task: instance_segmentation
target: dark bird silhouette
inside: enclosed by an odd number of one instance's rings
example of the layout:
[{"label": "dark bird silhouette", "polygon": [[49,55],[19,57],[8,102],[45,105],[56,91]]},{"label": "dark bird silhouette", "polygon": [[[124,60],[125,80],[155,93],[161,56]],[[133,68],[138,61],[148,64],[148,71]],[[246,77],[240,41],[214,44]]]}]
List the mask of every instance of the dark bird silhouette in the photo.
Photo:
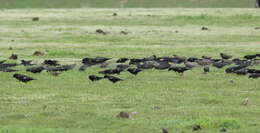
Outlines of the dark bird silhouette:
[{"label": "dark bird silhouette", "polygon": [[212,61],[209,59],[200,59],[196,60],[196,63],[201,66],[204,66],[212,64]]},{"label": "dark bird silhouette", "polygon": [[32,60],[21,60],[21,65],[28,66],[33,65],[32,62]]},{"label": "dark bird silhouette", "polygon": [[221,58],[224,59],[228,59],[232,58],[232,56],[225,53],[220,53]]},{"label": "dark bird silhouette", "polygon": [[174,56],[171,60],[172,63],[176,63],[179,64],[185,62],[186,58],[187,57],[185,57],[174,55]]},{"label": "dark bird silhouette", "polygon": [[247,69],[248,73],[260,73],[260,70],[254,69]]},{"label": "dark bird silhouette", "polygon": [[260,73],[253,73],[249,75],[249,78],[254,78],[252,79],[260,78]]},{"label": "dark bird silhouette", "polygon": [[158,61],[156,62],[159,64],[155,65],[155,69],[162,70],[170,68],[172,66],[167,62],[162,61]]},{"label": "dark bird silhouette", "polygon": [[237,59],[238,58],[234,59],[233,58],[232,62],[237,65],[240,66],[246,66],[244,67],[249,66],[253,63],[252,62],[251,60],[245,60]]},{"label": "dark bird silhouette", "polygon": [[13,75],[13,77],[22,82],[26,83],[33,80],[36,80],[30,77],[25,75],[19,74],[18,75],[17,73]]},{"label": "dark bird silhouette", "polygon": [[203,70],[205,74],[210,72],[210,67],[208,66],[204,66]]},{"label": "dark bird silhouette", "polygon": [[0,63],[0,67],[1,69],[6,68],[18,66],[17,65],[16,63],[2,63],[1,65]]},{"label": "dark bird silhouette", "polygon": [[12,54],[9,58],[9,59],[16,60],[18,59],[18,55],[16,54]]},{"label": "dark bird silhouette", "polygon": [[86,58],[82,59],[82,63],[86,65],[95,65],[100,64],[106,62],[106,61],[112,59],[110,58],[101,57],[98,57],[94,58]]},{"label": "dark bird silhouette", "polygon": [[193,127],[193,131],[203,130],[202,129],[200,125],[199,125],[194,125]]},{"label": "dark bird silhouette", "polygon": [[130,68],[126,70],[128,71],[128,72],[134,75],[136,75],[143,70],[136,68]]},{"label": "dark bird silhouette", "polygon": [[34,17],[33,16],[32,21],[39,21],[40,18],[38,17]]},{"label": "dark bird silhouette", "polygon": [[215,67],[220,69],[221,68],[225,67],[227,64],[228,63],[222,62],[214,62],[212,65]]},{"label": "dark bird silhouette", "polygon": [[191,57],[186,60],[190,62],[194,62],[199,59],[195,57]]},{"label": "dark bird silhouette", "polygon": [[58,64],[59,66],[58,61],[54,60],[44,60],[43,64],[53,66],[57,66]]},{"label": "dark bird silhouette", "polygon": [[118,118],[130,118],[130,114],[127,112],[121,112],[117,115],[115,116]]},{"label": "dark bird silhouette", "polygon": [[163,128],[161,129],[162,133],[169,133],[169,131],[165,128]]},{"label": "dark bird silhouette", "polygon": [[93,81],[91,82],[98,81],[104,78],[105,77],[99,77],[95,75],[91,75],[87,78],[89,78],[89,80]]},{"label": "dark bird silhouette", "polygon": [[39,51],[35,51],[33,54],[33,56],[41,56],[45,54]]},{"label": "dark bird silhouette", "polygon": [[244,68],[243,66],[233,66],[228,68],[224,71],[227,73],[234,73],[234,72]]},{"label": "dark bird silhouette", "polygon": [[208,28],[203,26],[201,29],[202,30],[210,30]]},{"label": "dark bird silhouette", "polygon": [[248,73],[247,69],[243,68],[242,69],[236,70],[232,73],[234,73],[238,75],[246,75]]},{"label": "dark bird silhouette", "polygon": [[254,59],[258,56],[254,55],[247,55],[243,57],[248,60]]},{"label": "dark bird silhouette", "polygon": [[187,67],[174,66],[172,66],[174,67],[171,67],[167,70],[169,71],[173,71],[178,73],[182,73],[181,74],[190,69],[186,68]]},{"label": "dark bird silhouette", "polygon": [[98,34],[106,35],[108,33],[106,32],[101,29],[97,29],[96,32]]},{"label": "dark bird silhouette", "polygon": [[121,58],[117,60],[116,63],[124,63],[130,59],[127,58]]},{"label": "dark bird silhouette", "polygon": [[226,128],[222,128],[221,130],[220,128],[220,132],[227,132],[227,129]]},{"label": "dark bird silhouette", "polygon": [[204,55],[201,57],[204,59],[208,59],[209,61],[212,57]]},{"label": "dark bird silhouette", "polygon": [[142,62],[138,64],[137,65],[138,68],[141,69],[150,69],[154,68],[156,63],[153,61],[146,61]]},{"label": "dark bird silhouette", "polygon": [[120,33],[124,35],[126,35],[130,33],[126,31],[125,31],[121,31]]},{"label": "dark bird silhouette", "polygon": [[113,16],[117,16],[117,13],[113,13]]},{"label": "dark bird silhouette", "polygon": [[123,81],[123,80],[117,77],[112,76],[108,75],[105,75],[104,78],[106,78],[110,81],[114,83],[118,82],[119,81]]},{"label": "dark bird silhouette", "polygon": [[41,73],[44,69],[44,67],[40,66],[39,67],[35,67],[27,68],[26,71],[33,73]]},{"label": "dark bird silhouette", "polygon": [[101,74],[106,74],[104,75],[111,74],[120,74],[123,70],[124,69],[120,69],[116,68],[117,69],[109,69],[102,71],[98,72]]}]

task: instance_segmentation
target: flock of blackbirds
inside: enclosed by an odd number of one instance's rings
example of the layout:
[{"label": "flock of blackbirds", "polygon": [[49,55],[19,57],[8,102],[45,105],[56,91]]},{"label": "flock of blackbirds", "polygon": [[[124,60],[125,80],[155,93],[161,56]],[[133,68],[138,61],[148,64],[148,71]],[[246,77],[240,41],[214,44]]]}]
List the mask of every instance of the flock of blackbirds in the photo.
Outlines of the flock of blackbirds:
[{"label": "flock of blackbirds", "polygon": [[[260,69],[254,69],[255,66],[260,65],[260,54],[245,55],[242,59],[234,58],[230,55],[225,53],[220,53],[220,58],[214,58],[207,56],[202,56],[201,58],[180,56],[176,55],[159,57],[155,55],[149,57],[141,58],[119,58],[113,63],[111,58],[100,57],[92,58],[86,58],[82,59],[82,64],[78,68],[79,71],[84,71],[91,67],[99,65],[101,68],[105,68],[105,70],[99,71],[99,75],[103,75],[104,76],[90,75],[87,78],[93,82],[101,80],[106,79],[114,83],[124,80],[115,76],[123,72],[129,72],[130,74],[137,75],[141,72],[147,69],[165,70],[172,71],[178,73],[182,76],[186,71],[190,71],[195,67],[202,67],[205,74],[210,72],[212,66],[220,69],[225,67],[225,73],[233,73],[239,75],[248,75],[249,78],[260,78]],[[60,65],[58,60],[45,60],[40,64],[34,64],[32,60],[23,60],[19,63],[6,63],[8,59],[7,60],[0,61],[0,72],[9,72],[14,73],[13,76],[16,79],[22,82],[26,83],[36,79],[19,73],[17,72],[20,71],[13,68],[20,65],[25,66],[25,71],[33,73],[40,73],[45,70],[54,76],[57,76],[63,72],[71,70],[76,68],[78,66],[75,64]],[[14,60],[18,60],[18,55],[12,54],[9,59]],[[110,64],[113,64],[114,68],[111,68]]]}]

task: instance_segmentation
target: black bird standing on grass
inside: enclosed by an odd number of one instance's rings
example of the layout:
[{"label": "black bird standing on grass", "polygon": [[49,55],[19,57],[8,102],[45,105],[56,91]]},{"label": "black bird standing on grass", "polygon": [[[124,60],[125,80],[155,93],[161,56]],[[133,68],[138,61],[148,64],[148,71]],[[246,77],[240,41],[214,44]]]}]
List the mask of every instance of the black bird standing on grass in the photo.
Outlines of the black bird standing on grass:
[{"label": "black bird standing on grass", "polygon": [[9,58],[9,59],[16,60],[18,59],[18,55],[16,54],[12,54]]},{"label": "black bird standing on grass", "polygon": [[205,74],[209,72],[210,72],[210,67],[208,66],[204,66],[203,71],[204,71],[204,75]]},{"label": "black bird standing on grass", "polygon": [[21,65],[27,66],[32,65],[33,65],[32,62],[32,60],[21,60]]},{"label": "black bird standing on grass", "polygon": [[162,70],[170,68],[172,66],[167,62],[161,61],[157,61],[158,65],[155,65],[155,69]]},{"label": "black bird standing on grass", "polygon": [[169,131],[165,128],[163,128],[161,129],[162,133],[169,133]]},{"label": "black bird standing on grass", "polygon": [[243,57],[248,60],[254,59],[258,56],[256,55],[247,55]]},{"label": "black bird standing on grass", "polygon": [[57,63],[59,62],[55,60],[45,60],[43,63],[43,64],[52,66],[56,66],[60,64]]},{"label": "black bird standing on grass", "polygon": [[172,66],[174,67],[170,67],[168,70],[168,71],[172,71],[177,72],[183,74],[185,71],[190,70],[188,68],[184,67],[176,66]]},{"label": "black bird standing on grass", "polygon": [[101,57],[98,57],[94,58],[86,58],[82,59],[82,63],[86,65],[94,65],[101,64],[107,61],[108,60],[112,59],[110,58]]},{"label": "black bird standing on grass", "polygon": [[220,53],[221,58],[224,59],[228,59],[232,58],[232,56],[225,53]]},{"label": "black bird standing on grass", "polygon": [[108,75],[105,75],[104,78],[106,78],[110,81],[114,83],[118,82],[119,81],[123,81],[123,80],[117,77],[112,76]]},{"label": "black bird standing on grass", "polygon": [[44,69],[44,67],[40,66],[39,67],[35,67],[27,68],[26,71],[33,73],[41,73]]},{"label": "black bird standing on grass", "polygon": [[123,71],[125,70],[117,68],[115,69],[109,69],[102,71],[98,72],[101,74],[106,74],[104,75],[109,74],[119,74]]},{"label": "black bird standing on grass", "polygon": [[127,71],[134,75],[136,75],[143,70],[136,68],[130,68],[128,69],[127,70]]},{"label": "black bird standing on grass", "polygon": [[99,77],[95,75],[91,75],[87,78],[89,78],[89,80],[93,81],[91,82],[98,81],[104,78],[105,77]]},{"label": "black bird standing on grass", "polygon": [[18,75],[17,73],[13,75],[13,77],[22,82],[26,83],[33,80],[36,80],[30,77],[25,75],[19,74]]},{"label": "black bird standing on grass", "polygon": [[253,73],[249,75],[249,78],[255,78],[253,79],[260,78],[260,73]]}]

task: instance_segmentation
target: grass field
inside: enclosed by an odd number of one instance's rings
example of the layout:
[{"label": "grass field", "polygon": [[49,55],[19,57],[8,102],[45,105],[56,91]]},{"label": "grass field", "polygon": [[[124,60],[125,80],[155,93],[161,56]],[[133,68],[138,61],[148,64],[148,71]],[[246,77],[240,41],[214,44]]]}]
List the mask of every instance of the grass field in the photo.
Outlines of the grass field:
[{"label": "grass field", "polygon": [[104,0],[52,0],[0,0],[0,8],[13,8],[11,9],[20,8],[86,8],[90,7],[95,8],[125,8],[123,7],[134,8],[140,7],[143,8],[158,8],[163,7],[161,8],[182,7],[196,8],[198,7],[203,8],[201,7],[207,8],[212,7],[216,8],[216,7],[220,8],[227,7],[235,7],[246,8],[255,7],[255,0]]},{"label": "grass field", "polygon": [[[200,124],[203,129],[200,133],[218,133],[221,128],[226,127],[229,133],[254,133],[259,132],[260,124],[260,105],[259,92],[260,88],[259,79],[255,80],[249,79],[245,76],[240,76],[224,73],[224,69],[218,69],[212,68],[211,73],[205,75],[200,68],[187,72],[182,78],[174,72],[151,70],[145,71],[136,77],[126,73],[120,75],[125,81],[113,84],[105,80],[93,83],[86,79],[88,75],[97,73],[100,67],[93,67],[84,72],[74,70],[64,73],[57,77],[52,76],[46,72],[39,74],[33,74],[25,72],[20,72],[38,79],[27,84],[22,83],[12,78],[12,74],[0,72],[0,126],[0,133],[44,133],[48,132],[59,133],[69,132],[90,133],[140,133],[144,132],[159,133],[161,128],[166,128],[172,133],[191,133],[193,124]],[[20,59],[31,59],[38,63],[46,59],[58,59],[62,64],[75,63],[80,64],[81,58],[103,56],[116,59],[122,57],[143,57],[155,54],[161,56],[179,55],[200,57],[204,55],[219,57],[219,52],[225,52],[240,58],[247,54],[260,53],[260,31],[254,28],[260,26],[260,15],[258,10],[251,9],[145,9],[73,9],[19,10],[6,10],[0,11],[0,60],[7,58],[13,53],[18,54]],[[121,111],[134,112],[130,119],[121,119],[114,117]],[[44,56],[34,57],[30,55],[36,50],[44,52]],[[109,33],[105,35],[95,34],[96,29],[102,29]],[[249,105],[241,105],[242,101],[248,97]],[[32,17],[40,16],[40,21],[31,21]],[[208,27],[209,31],[201,31],[202,26]],[[130,33],[124,36],[120,31],[126,31]],[[161,110],[155,110],[153,106],[160,106]],[[118,16],[111,15],[118,12]]]}]

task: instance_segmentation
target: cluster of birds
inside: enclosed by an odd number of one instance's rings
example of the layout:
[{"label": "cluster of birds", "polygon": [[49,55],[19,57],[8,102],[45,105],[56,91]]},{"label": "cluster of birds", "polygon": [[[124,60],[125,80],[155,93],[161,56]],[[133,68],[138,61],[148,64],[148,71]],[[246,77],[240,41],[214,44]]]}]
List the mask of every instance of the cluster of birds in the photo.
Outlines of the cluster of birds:
[{"label": "cluster of birds", "polygon": [[[251,68],[260,64],[260,54],[245,55],[242,59],[236,58],[232,58],[232,56],[228,54],[224,53],[220,53],[220,58],[214,58],[207,56],[202,56],[201,58],[191,57],[187,58],[187,57],[175,55],[171,56],[167,56],[159,57],[155,55],[149,57],[141,58],[120,58],[116,60],[116,65],[115,62],[112,69],[111,67],[112,61],[111,63],[112,58],[99,57],[93,58],[86,58],[82,59],[82,63],[78,69],[80,71],[84,71],[89,68],[98,65],[102,68],[106,68],[107,69],[98,72],[101,76],[93,75],[89,75],[88,79],[94,82],[104,79],[107,79],[113,83],[114,83],[124,80],[120,78],[113,75],[118,75],[123,72],[129,72],[130,74],[137,75],[141,72],[147,69],[151,69],[164,70],[172,71],[178,73],[182,76],[186,71],[190,71],[195,67],[202,67],[205,74],[210,72],[210,67],[215,67],[220,69],[226,67],[225,72],[228,73],[233,73],[239,75],[249,75],[249,78],[260,78],[260,70]],[[23,60],[19,63],[6,63],[7,60],[0,61],[0,71],[5,72],[14,72],[13,77],[18,80],[25,83],[36,79],[22,74],[17,73],[19,70],[14,69],[15,66],[22,65],[26,67],[26,72],[36,73],[40,73],[45,70],[52,75],[57,76],[63,72],[71,70],[76,68],[77,64],[72,64],[62,65],[56,60],[45,60],[40,64],[33,64],[33,60]],[[12,54],[8,59],[16,60],[18,59],[18,55]]]}]

